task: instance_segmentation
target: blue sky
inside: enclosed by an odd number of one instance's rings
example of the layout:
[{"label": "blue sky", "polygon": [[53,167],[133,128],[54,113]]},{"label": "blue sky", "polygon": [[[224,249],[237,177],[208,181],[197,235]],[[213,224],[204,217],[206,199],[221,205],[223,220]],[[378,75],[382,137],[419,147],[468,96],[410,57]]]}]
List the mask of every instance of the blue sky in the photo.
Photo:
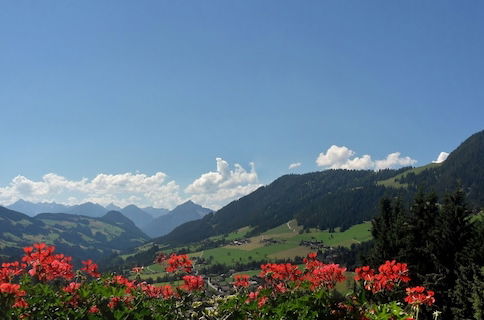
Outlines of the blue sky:
[{"label": "blue sky", "polygon": [[[20,197],[37,201],[79,202],[86,200],[146,204],[169,207],[190,197],[214,208],[290,172],[302,173],[333,167],[360,167],[378,169],[377,161],[386,159],[389,154],[400,152],[389,165],[395,167],[406,164],[423,165],[436,159],[441,151],[450,152],[472,133],[483,129],[484,75],[484,3],[480,1],[166,1],[62,1],[22,1],[4,2],[0,11],[0,203],[10,202]],[[144,196],[151,189],[170,196]],[[130,188],[113,190],[112,183]],[[289,170],[289,164],[302,164]]]}]

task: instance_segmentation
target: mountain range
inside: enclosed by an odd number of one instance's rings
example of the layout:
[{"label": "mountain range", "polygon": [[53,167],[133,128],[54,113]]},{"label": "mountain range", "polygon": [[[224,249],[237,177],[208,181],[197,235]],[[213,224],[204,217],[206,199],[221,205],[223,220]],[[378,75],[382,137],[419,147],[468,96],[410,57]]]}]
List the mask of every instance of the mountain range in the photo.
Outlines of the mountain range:
[{"label": "mountain range", "polygon": [[6,207],[7,208],[33,217],[43,213],[62,213],[74,215],[81,215],[96,218],[104,216],[108,211],[118,211],[133,222],[139,228],[146,234],[152,237],[158,237],[164,235],[172,230],[180,224],[193,220],[199,219],[212,210],[203,207],[190,201],[188,201],[178,206],[171,211],[167,209],[150,207],[140,208],[132,204],[125,207],[121,208],[111,203],[105,207],[95,203],[89,202],[71,206],[47,202],[33,203],[21,199]]},{"label": "mountain range", "polygon": [[150,207],[140,208],[133,205],[129,205],[124,208],[117,206],[112,203],[104,207],[96,203],[88,202],[76,205],[65,205],[52,202],[45,202],[35,203],[19,199],[14,203],[4,207],[26,214],[30,216],[34,216],[40,213],[61,213],[80,214],[88,216],[97,217],[102,216],[109,211],[118,211],[122,212],[122,210],[128,208],[128,211],[135,207],[147,213],[152,217],[155,218],[161,215],[169,213],[170,210],[162,208],[156,208]]},{"label": "mountain range", "polygon": [[212,210],[200,206],[191,201],[188,201],[178,206],[167,214],[160,216],[156,218],[147,225],[142,228],[144,232],[151,237],[158,237],[166,234],[173,230],[176,227],[186,222],[199,219],[203,217],[207,214],[211,212]]},{"label": "mountain range", "polygon": [[415,168],[410,167],[393,170],[388,169],[379,171],[334,169],[304,174],[294,174],[282,176],[270,184],[262,187],[248,195],[230,203],[216,212],[208,214],[201,219],[188,222],[179,226],[165,236],[154,239],[154,243],[181,245],[202,240],[215,235],[225,234],[247,226],[251,229],[250,235],[258,234],[294,219],[305,228],[333,229],[339,227],[343,230],[353,225],[370,220],[378,213],[380,200],[384,197],[400,197],[406,203],[421,189],[425,191],[434,191],[440,196],[461,187],[464,190],[471,205],[478,208],[484,207],[484,131],[480,131],[467,139],[442,163]]},{"label": "mountain range", "polygon": [[23,247],[32,245],[32,243],[44,242],[57,247],[58,251],[74,257],[79,260],[86,259],[96,259],[108,256],[118,251],[128,249],[142,244],[149,240],[148,236],[135,226],[133,222],[124,216],[120,212],[110,211],[101,217],[92,217],[62,213],[44,213],[31,217],[19,212],[0,206],[0,256],[17,256],[21,255]]},{"label": "mountain range", "polygon": [[[200,218],[212,211],[196,204],[191,201],[187,201],[165,214],[159,209],[151,207],[151,212],[158,214],[156,218],[134,205],[130,205],[117,211],[106,211],[107,209],[97,204],[87,203],[70,207],[52,203],[44,203],[36,204],[21,200],[9,207],[19,208],[32,214],[39,210],[61,210],[65,212],[53,212],[39,213],[32,217],[23,213],[0,206],[0,261],[2,256],[9,257],[20,255],[23,247],[39,242],[44,242],[57,247],[59,251],[80,260],[85,259],[102,259],[110,256],[114,253],[142,245],[151,239],[138,225],[143,223],[151,236],[160,236],[167,233],[180,224]],[[113,209],[120,209],[112,205],[108,206]]]},{"label": "mountain range", "polygon": [[[44,241],[61,247],[65,253],[85,257],[89,254],[93,258],[146,243],[149,239],[147,235],[154,237],[153,243],[173,246],[184,245],[218,235],[226,234],[244,227],[249,227],[247,236],[256,235],[294,219],[301,228],[336,229],[345,230],[351,226],[371,219],[378,213],[380,200],[384,197],[400,197],[406,204],[419,190],[436,192],[440,196],[457,188],[463,189],[471,206],[477,208],[484,208],[484,131],[480,131],[467,139],[442,163],[434,163],[415,168],[409,167],[396,170],[388,169],[378,171],[334,169],[311,173],[285,175],[214,212],[189,201],[168,212],[164,209],[142,208],[131,205],[121,209],[112,204],[106,207],[119,210],[107,212],[108,209],[97,204],[89,203],[69,207],[53,203],[34,204],[20,200],[7,208],[0,207],[0,255],[11,255],[19,252],[20,248],[33,242]],[[16,211],[26,211],[35,218]],[[42,211],[64,211],[37,214]]]}]

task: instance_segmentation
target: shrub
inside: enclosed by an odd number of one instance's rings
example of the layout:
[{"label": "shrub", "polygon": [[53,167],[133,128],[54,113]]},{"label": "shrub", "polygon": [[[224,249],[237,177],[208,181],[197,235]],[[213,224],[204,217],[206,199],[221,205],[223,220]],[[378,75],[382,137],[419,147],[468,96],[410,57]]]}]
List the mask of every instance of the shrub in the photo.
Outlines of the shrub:
[{"label": "shrub", "polygon": [[[259,276],[261,281],[255,285],[248,275],[235,275],[233,284],[236,294],[227,296],[218,296],[209,294],[203,277],[193,273],[193,262],[185,255],[158,256],[156,261],[166,266],[166,270],[178,276],[183,282],[178,285],[153,285],[114,274],[101,275],[96,264],[92,260],[83,261],[83,267],[76,271],[71,263],[72,259],[61,254],[54,254],[55,248],[41,243],[24,249],[25,254],[21,261],[2,264],[0,271],[0,319],[114,319],[118,320],[139,319],[298,319],[414,319],[422,305],[431,306],[434,302],[433,293],[422,287],[402,288],[410,280],[406,264],[388,261],[376,271],[366,266],[356,269],[355,290],[344,297],[335,290],[336,284],[345,280],[345,269],[336,264],[325,264],[317,259],[317,255],[313,252],[305,258],[303,267],[291,264],[263,264]],[[138,275],[143,268],[134,268],[132,272]],[[399,297],[399,300],[389,299],[388,296]]]}]

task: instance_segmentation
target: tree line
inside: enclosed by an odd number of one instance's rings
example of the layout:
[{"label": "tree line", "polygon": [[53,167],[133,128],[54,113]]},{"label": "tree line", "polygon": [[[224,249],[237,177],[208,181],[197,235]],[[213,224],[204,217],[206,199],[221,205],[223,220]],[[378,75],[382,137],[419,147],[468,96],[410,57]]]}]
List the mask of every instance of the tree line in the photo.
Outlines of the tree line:
[{"label": "tree line", "polygon": [[[406,209],[402,200],[398,198],[391,199],[387,198],[382,199],[380,213],[372,222],[373,247],[365,258],[373,267],[384,261],[394,259],[408,263],[412,278],[415,283],[419,283],[436,292],[436,305],[440,310],[442,319],[484,319],[484,228],[483,215],[476,210],[471,210],[467,203],[463,190],[459,190],[441,197],[441,202],[435,193],[418,192],[410,207]],[[426,314],[427,319],[431,319],[431,314]]]}]

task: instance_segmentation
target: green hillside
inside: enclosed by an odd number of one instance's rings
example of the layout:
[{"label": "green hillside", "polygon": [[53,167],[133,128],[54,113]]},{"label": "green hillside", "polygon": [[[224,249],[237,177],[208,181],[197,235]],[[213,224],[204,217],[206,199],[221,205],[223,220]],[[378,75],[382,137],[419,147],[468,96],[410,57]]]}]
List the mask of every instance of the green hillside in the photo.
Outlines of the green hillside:
[{"label": "green hillside", "polygon": [[384,170],[377,172],[367,170],[363,171],[351,170],[330,170],[299,175],[287,175],[279,178],[269,185],[261,188],[246,196],[229,204],[213,214],[209,214],[202,219],[186,223],[178,227],[166,236],[156,239],[155,242],[161,244],[168,243],[174,245],[186,244],[237,230],[243,227],[251,227],[250,235],[256,235],[294,219],[306,228],[331,229],[339,227],[345,229],[355,224],[370,220],[378,209],[378,201],[385,196],[392,197],[402,194],[400,190],[377,185],[377,181],[387,179],[407,170],[400,170]]},{"label": "green hillside", "polygon": [[100,218],[58,213],[47,213],[38,215],[33,218],[15,211],[0,207],[0,256],[20,256],[23,247],[32,245],[32,243],[44,242],[56,246],[58,251],[74,257],[78,260],[85,259],[98,259],[119,251],[138,246],[146,242],[149,238],[136,227],[133,223],[118,212],[111,212]]},{"label": "green hillside", "polygon": [[[230,265],[237,263],[246,263],[252,260],[257,260],[292,259],[298,256],[303,258],[308,253],[317,249],[307,246],[301,244],[302,241],[321,241],[326,247],[334,247],[339,246],[348,247],[355,243],[360,243],[371,239],[370,228],[370,223],[363,223],[354,226],[343,232],[335,232],[331,233],[327,230],[310,229],[309,231],[300,233],[302,229],[299,225],[289,230],[287,223],[256,236],[245,238],[249,242],[242,244],[231,244],[218,248],[210,249],[193,253],[192,256],[203,257],[208,260],[210,264],[220,263]],[[296,225],[294,220],[288,223]]]},{"label": "green hillside", "polygon": [[167,244],[174,246],[200,241],[213,236],[235,231],[243,227],[250,227],[250,235],[257,235],[295,218],[304,228],[333,229],[340,227],[344,230],[356,224],[371,220],[378,211],[379,201],[384,197],[400,197],[406,204],[420,188],[429,191],[434,191],[440,196],[459,187],[463,188],[471,205],[477,207],[484,207],[484,130],[471,136],[449,155],[448,159],[440,164],[430,164],[416,168],[404,168],[397,170],[381,170],[377,172],[369,170],[329,170],[298,175],[286,175],[242,198],[232,202],[215,213],[209,214],[202,219],[186,223],[176,228],[167,235],[153,240],[159,244]]},{"label": "green hillside", "polygon": [[445,193],[454,191],[457,188],[461,188],[465,191],[468,202],[475,207],[484,207],[484,130],[471,136],[449,155],[447,159],[441,165],[431,167],[419,173],[411,174],[407,174],[399,180],[401,184],[408,185],[409,190],[414,190],[421,188],[433,190],[441,196]]},{"label": "green hillside", "polygon": [[431,163],[420,167],[410,168],[401,173],[396,175],[393,177],[383,180],[377,182],[377,185],[386,186],[384,187],[403,188],[407,188],[408,184],[404,183],[400,183],[409,175],[418,175],[425,171],[426,170],[435,168],[439,167],[442,163],[436,164],[438,163]]},{"label": "green hillside", "polygon": [[[336,247],[349,247],[353,244],[357,244],[371,240],[371,223],[367,222],[356,225],[342,232],[338,230],[331,232],[325,230],[311,229],[304,231],[302,227],[297,225],[297,221],[293,220],[255,236],[247,236],[248,228],[243,228],[227,235],[209,238],[212,240],[223,240],[231,241],[231,243],[205,250],[201,249],[202,244],[193,244],[189,246],[178,247],[162,250],[166,254],[173,252],[183,252],[188,249],[192,251],[188,255],[197,262],[196,268],[205,269],[218,264],[222,264],[229,268],[235,268],[236,264],[243,265],[254,261],[257,266],[262,262],[268,262],[280,259],[294,259],[298,257],[302,258],[310,252],[320,251],[330,253]],[[147,263],[141,275],[141,279],[154,279],[166,277],[163,267],[157,264]],[[150,245],[138,248],[138,254],[144,250],[148,252]],[[155,253],[152,253],[151,259],[146,261],[152,261]],[[133,255],[124,255],[125,259]]]}]

